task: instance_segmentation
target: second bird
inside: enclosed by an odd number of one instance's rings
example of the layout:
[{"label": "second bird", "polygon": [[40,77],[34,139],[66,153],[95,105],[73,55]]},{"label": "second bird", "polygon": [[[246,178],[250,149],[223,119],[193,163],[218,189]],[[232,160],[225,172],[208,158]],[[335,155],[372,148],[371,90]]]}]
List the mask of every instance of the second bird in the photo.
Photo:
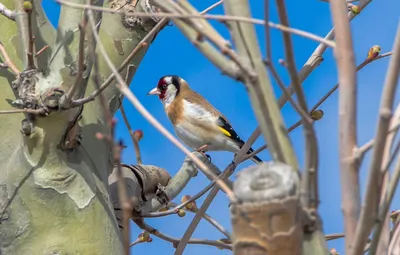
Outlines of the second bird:
[{"label": "second bird", "polygon": [[[148,95],[157,95],[163,104],[165,112],[172,123],[177,136],[188,146],[194,150],[203,151],[228,151],[237,153],[244,144],[244,141],[240,138],[224,115],[223,115],[215,108],[203,97],[199,94],[191,89],[186,81],[180,77],[175,75],[167,75],[159,79],[157,86],[148,93]],[[252,156],[252,160],[258,164],[263,161],[256,156]],[[253,152],[253,148],[249,148],[248,154]]]}]

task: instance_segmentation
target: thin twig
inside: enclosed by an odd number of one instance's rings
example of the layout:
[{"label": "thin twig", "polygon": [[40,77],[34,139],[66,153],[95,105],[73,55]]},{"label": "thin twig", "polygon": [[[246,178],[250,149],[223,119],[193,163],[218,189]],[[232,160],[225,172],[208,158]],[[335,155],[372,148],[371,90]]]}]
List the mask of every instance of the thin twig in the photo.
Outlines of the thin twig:
[{"label": "thin twig", "polygon": [[[213,226],[224,235],[228,238],[230,238],[231,234],[219,223],[209,215],[206,213],[204,213],[203,216],[203,218]],[[183,209],[185,210],[192,213],[197,213],[198,210],[193,210]],[[173,206],[177,206],[178,205],[170,201],[169,205]]]},{"label": "thin twig", "polygon": [[42,108],[36,109],[32,109],[24,108],[24,109],[6,110],[2,110],[0,111],[0,115],[3,114],[9,114],[24,113],[28,113],[37,115],[46,114],[46,111]]},{"label": "thin twig", "polygon": [[7,53],[7,52],[3,44],[0,41],[0,51],[4,58],[4,64],[8,66],[15,75],[19,75],[20,73],[20,72],[16,66],[14,64]]},{"label": "thin twig", "polygon": [[352,160],[357,145],[356,120],[356,113],[357,99],[356,94],[357,90],[356,77],[356,69],[352,37],[350,29],[350,22],[346,14],[347,10],[346,3],[342,0],[332,0],[330,5],[335,31],[337,47],[335,53],[336,60],[338,68],[339,84],[339,134],[340,162],[340,167],[342,191],[342,210],[344,215],[345,229],[346,254],[351,254],[354,237],[354,232],[356,228],[361,206],[360,197],[359,177],[358,172],[359,164]]},{"label": "thin twig", "polygon": [[173,214],[176,214],[177,212],[188,204],[197,200],[198,199],[210,190],[215,184],[215,182],[213,181],[204,188],[198,193],[186,201],[166,211],[158,212],[153,212],[142,214],[139,216],[145,218],[150,218],[161,217]]},{"label": "thin twig", "polygon": [[45,46],[41,48],[43,49],[41,49],[35,54],[35,58],[39,57],[44,51],[50,47],[49,45],[45,45]]},{"label": "thin twig", "polygon": [[127,119],[122,102],[120,102],[120,108],[119,108],[124,121],[130,135],[135,149],[136,159],[138,165],[141,165],[142,163],[140,149],[139,145],[138,140],[135,135],[133,130],[132,129],[128,119]]},{"label": "thin twig", "polygon": [[325,240],[328,241],[339,239],[345,237],[345,234],[341,233],[336,233],[334,234],[329,234],[325,235]]},{"label": "thin twig", "polygon": [[137,238],[134,242],[130,243],[129,247],[132,247],[136,245],[137,244],[141,243],[143,242],[139,239],[141,238]]},{"label": "thin twig", "polygon": [[32,16],[32,9],[28,11],[27,10],[28,29],[28,42],[27,57],[28,63],[27,69],[35,69],[34,56],[35,55],[34,50],[34,39],[35,39],[33,34],[32,21],[33,17]]},{"label": "thin twig", "polygon": [[[356,154],[356,158],[359,160],[371,149],[374,147],[375,143],[375,139],[371,139],[366,143],[358,148]],[[389,129],[387,134],[389,135],[390,134],[397,131],[400,127],[400,121],[398,121]]]},{"label": "thin twig", "polygon": [[[323,61],[322,55],[326,50],[328,46],[325,44],[321,43],[321,44],[317,46],[309,58],[303,66],[301,70],[299,72],[299,76],[302,83]],[[288,99],[284,93],[278,100],[278,103],[281,108],[285,105]],[[335,36],[335,28],[333,28],[327,34],[324,38],[324,39],[329,40],[333,40]],[[361,12],[372,0],[365,0],[360,2],[359,7]],[[349,20],[351,20],[355,17],[358,16],[350,11],[349,10],[348,15]],[[291,85],[288,89],[291,94],[295,93]]]},{"label": "thin twig", "polygon": [[9,9],[1,3],[0,4],[0,14],[4,15],[4,16],[13,21],[15,21],[15,11],[13,11]]},{"label": "thin twig", "polygon": [[179,255],[183,254],[183,252],[190,239],[190,238],[194,231],[197,227],[203,215],[210,205],[218,193],[219,192],[219,188],[218,187],[214,187],[210,192],[200,208],[191,222],[189,226],[186,230],[178,246],[175,251],[174,255]]},{"label": "thin twig", "polygon": [[[328,91],[316,104],[312,107],[311,112],[317,109],[322,103],[326,101],[326,99],[330,96],[338,89],[339,85],[339,83],[338,83]],[[362,69],[369,64],[379,59],[381,59],[392,55],[392,51],[385,53],[378,56],[377,57],[370,60],[367,59],[363,61],[360,65],[358,65],[356,70],[358,71]]]},{"label": "thin twig", "polygon": [[79,27],[80,35],[79,39],[78,60],[78,68],[74,84],[72,86],[66,95],[66,102],[70,102],[70,101],[74,95],[76,90],[79,86],[81,83],[85,69],[85,62],[84,64],[85,58],[85,47],[84,49],[85,41],[85,34],[87,22],[87,16],[86,11],[83,16],[83,18],[82,22],[78,25]]},{"label": "thin twig", "polygon": [[217,7],[223,3],[223,0],[219,1],[213,4],[202,11],[201,13],[206,13],[212,10]]},{"label": "thin twig", "polygon": [[[113,72],[99,87],[99,88],[94,91],[88,96],[84,98],[73,100],[72,105],[74,107],[87,103],[94,100],[99,95],[113,82],[115,78],[115,74]],[[135,48],[131,53],[123,62],[119,68],[116,71],[121,72],[131,61],[140,49],[146,46],[147,46],[146,40],[151,38],[158,30],[161,26],[163,24],[158,23],[142,40]]]},{"label": "thin twig", "polygon": [[[167,241],[171,243],[176,247],[176,245],[182,240],[178,238],[174,238],[163,233],[157,229],[154,228],[146,223],[141,219],[142,220],[135,220],[135,222],[140,228],[161,239]],[[226,244],[222,242],[204,239],[190,239],[187,244],[199,244],[217,247],[223,249],[225,249],[232,250],[232,246],[230,244]]]},{"label": "thin twig", "polygon": [[249,138],[242,147],[236,154],[234,157],[233,162],[237,165],[244,161],[248,151],[249,151],[250,148],[258,138],[261,134],[261,133],[260,129],[256,128],[253,132]]},{"label": "thin twig", "polygon": [[[201,219],[208,208],[218,193],[220,189],[219,187],[213,187],[203,203],[197,212],[195,216],[186,230],[178,246],[175,251],[174,255],[179,255],[183,254],[183,252],[190,238],[197,227]],[[232,164],[228,165],[221,175],[222,178],[229,178],[229,177],[233,172],[236,166],[234,163],[230,163]]]},{"label": "thin twig", "polygon": [[390,120],[392,116],[392,111],[394,98],[400,71],[400,24],[399,22],[395,41],[393,47],[393,55],[390,62],[385,80],[382,96],[378,120],[378,125],[375,137],[375,144],[370,165],[367,184],[366,194],[363,207],[357,226],[354,244],[354,251],[349,255],[355,255],[361,253],[365,244],[372,227],[377,214],[379,197],[379,188],[382,178],[382,174],[380,170],[382,159],[382,152],[386,143],[386,139],[389,128]]},{"label": "thin twig", "polygon": [[[117,10],[96,6],[89,6],[81,4],[74,3],[63,0],[55,0],[59,3],[73,8],[91,9],[93,10],[111,13],[122,13],[128,16],[145,17],[160,17],[174,19],[208,19],[222,21],[234,21],[243,22],[261,25],[265,25],[266,24],[264,20],[252,18],[224,15],[217,15],[205,14],[207,15],[187,14],[169,13],[161,12],[154,13],[136,12],[130,12],[126,13],[121,10]],[[308,32],[301,30],[284,26],[280,24],[278,24],[271,22],[266,23],[271,27],[280,30],[288,32],[316,41],[325,45],[329,47],[335,48],[335,42],[331,40],[324,38]]]},{"label": "thin twig", "polygon": [[116,78],[118,83],[117,87],[119,88],[121,92],[134,106],[138,111],[144,117],[156,128],[169,140],[181,150],[189,157],[190,157],[197,166],[204,172],[209,176],[216,180],[216,184],[221,187],[221,189],[225,191],[231,202],[236,201],[232,191],[226,183],[217,178],[217,176],[209,170],[209,168],[200,160],[195,156],[180,142],[163,126],[154,118],[129,89],[124,80],[119,73],[108,56],[108,55],[96,32],[95,26],[92,23],[93,34],[97,44],[97,46],[101,53],[106,63],[112,71]]}]

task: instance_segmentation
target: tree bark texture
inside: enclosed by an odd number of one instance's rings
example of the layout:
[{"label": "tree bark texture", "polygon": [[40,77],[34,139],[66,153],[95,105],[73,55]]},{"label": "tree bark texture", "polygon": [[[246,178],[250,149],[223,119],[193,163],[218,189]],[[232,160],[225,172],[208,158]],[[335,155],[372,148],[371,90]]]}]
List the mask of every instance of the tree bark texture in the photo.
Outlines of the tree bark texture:
[{"label": "tree bark texture", "polygon": [[[0,254],[121,254],[123,250],[118,226],[109,196],[108,177],[113,168],[108,143],[94,137],[97,132],[108,133],[103,109],[97,99],[81,107],[55,111],[46,116],[25,116],[21,114],[0,115],[0,162],[1,166],[0,183]],[[19,78],[33,85],[33,98],[50,107],[52,99],[59,100],[58,91],[67,91],[74,84],[78,63],[79,25],[83,18],[83,10],[62,6],[58,29],[53,28],[43,11],[40,0],[33,0],[33,23],[34,46],[36,52],[46,46],[50,46],[35,59],[36,70],[30,73],[31,77],[21,78],[27,66],[26,50],[29,38],[26,38],[26,14],[22,10],[22,0],[2,0],[3,4],[9,8],[19,11],[16,23],[0,15],[1,32],[0,38],[14,64],[22,71]],[[96,22],[100,23],[99,34],[114,65],[118,67],[156,23],[152,18],[134,19],[117,14],[95,13]],[[10,86],[16,78],[8,69],[0,69],[0,81],[2,92],[0,96],[0,109],[7,110],[15,109],[10,104],[19,96]],[[95,90],[91,69],[92,65],[86,41],[85,52],[85,69],[76,94],[76,98],[88,95]],[[121,94],[113,82],[103,93],[112,114],[116,112],[120,104]],[[94,5],[115,8],[122,5],[131,11],[150,11],[144,9],[146,0],[138,0],[130,4],[117,1],[110,2],[94,1]],[[129,84],[148,47],[143,47],[135,56],[129,65],[121,72]],[[104,64],[102,57],[98,56],[100,84],[112,73]],[[21,134],[21,123],[26,117],[31,125],[30,132]],[[73,0],[77,3],[86,4],[85,0]],[[90,30],[89,24],[85,29],[88,34]]]},{"label": "tree bark texture", "polygon": [[232,237],[233,249],[235,255],[265,255],[269,254],[280,255],[298,255],[302,254],[303,229],[301,227],[302,215],[302,211],[299,198],[299,177],[296,172],[290,166],[277,162],[269,162],[247,168],[240,172],[237,179],[234,183],[234,193],[240,202],[232,205],[231,212],[232,225],[233,233]]}]

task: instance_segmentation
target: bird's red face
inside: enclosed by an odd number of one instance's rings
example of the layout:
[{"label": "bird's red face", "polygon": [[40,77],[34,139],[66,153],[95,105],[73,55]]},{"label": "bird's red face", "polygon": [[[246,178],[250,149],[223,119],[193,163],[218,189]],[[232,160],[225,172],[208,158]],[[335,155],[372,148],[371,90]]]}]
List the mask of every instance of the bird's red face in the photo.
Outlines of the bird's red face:
[{"label": "bird's red face", "polygon": [[169,98],[173,99],[179,91],[179,81],[177,76],[172,76],[168,75],[163,77],[159,79],[157,86],[151,90],[148,94],[149,95],[158,95],[158,96],[161,101],[164,101]]}]

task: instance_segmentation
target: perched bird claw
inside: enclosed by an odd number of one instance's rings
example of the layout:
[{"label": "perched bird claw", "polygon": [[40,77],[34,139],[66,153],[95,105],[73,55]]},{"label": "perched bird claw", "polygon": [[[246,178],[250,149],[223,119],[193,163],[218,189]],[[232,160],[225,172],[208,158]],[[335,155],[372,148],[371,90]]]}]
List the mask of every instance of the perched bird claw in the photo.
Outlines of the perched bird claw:
[{"label": "perched bird claw", "polygon": [[208,163],[209,165],[212,161],[211,156],[207,154],[204,155],[207,157],[207,158],[209,162]]}]

